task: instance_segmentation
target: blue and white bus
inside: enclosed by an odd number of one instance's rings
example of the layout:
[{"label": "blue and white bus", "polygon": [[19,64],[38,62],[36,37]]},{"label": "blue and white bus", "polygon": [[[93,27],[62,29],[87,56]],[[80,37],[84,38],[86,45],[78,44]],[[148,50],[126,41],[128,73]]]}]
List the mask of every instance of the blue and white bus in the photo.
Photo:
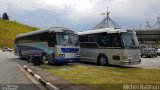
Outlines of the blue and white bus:
[{"label": "blue and white bus", "polygon": [[45,64],[49,63],[56,64],[60,64],[72,62],[78,62],[80,59],[80,49],[78,37],[77,33],[76,33],[73,31],[63,27],[50,27],[50,28],[39,30],[31,32],[25,34],[21,34],[16,37],[15,42],[15,55],[20,57],[21,58],[25,58],[29,60],[31,54],[34,58],[34,56],[38,56],[40,58],[41,62]]}]

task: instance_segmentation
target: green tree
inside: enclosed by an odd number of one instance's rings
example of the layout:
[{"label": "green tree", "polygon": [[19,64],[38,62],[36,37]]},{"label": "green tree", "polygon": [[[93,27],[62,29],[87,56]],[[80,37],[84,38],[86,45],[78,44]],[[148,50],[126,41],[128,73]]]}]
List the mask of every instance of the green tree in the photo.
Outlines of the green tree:
[{"label": "green tree", "polygon": [[8,17],[7,13],[5,13],[2,15],[2,19],[9,20],[9,15]]}]

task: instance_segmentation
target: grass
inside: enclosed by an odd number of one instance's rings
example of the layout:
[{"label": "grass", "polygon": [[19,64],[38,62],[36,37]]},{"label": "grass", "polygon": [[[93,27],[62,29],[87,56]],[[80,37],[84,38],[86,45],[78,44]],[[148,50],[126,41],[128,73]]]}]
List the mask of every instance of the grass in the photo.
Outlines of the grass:
[{"label": "grass", "polygon": [[160,69],[149,69],[135,68],[131,68],[113,67],[108,67],[90,66],[70,65],[66,65],[64,66],[51,66],[43,68],[44,69],[53,74],[65,79],[66,80],[70,81],[71,83],[80,85],[84,85],[92,89],[97,90],[105,90],[109,89],[116,90],[122,89],[123,84],[160,84]]},{"label": "grass", "polygon": [[0,19],[0,47],[13,47],[15,37],[19,34],[24,33],[30,32],[38,29],[39,28],[28,26],[29,25],[24,25],[15,21],[11,21]]}]

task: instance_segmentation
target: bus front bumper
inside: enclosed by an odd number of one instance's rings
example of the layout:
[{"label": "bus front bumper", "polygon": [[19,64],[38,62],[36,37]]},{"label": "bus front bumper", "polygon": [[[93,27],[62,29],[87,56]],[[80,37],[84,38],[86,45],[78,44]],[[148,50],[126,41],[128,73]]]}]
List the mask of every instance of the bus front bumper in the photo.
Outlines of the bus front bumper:
[{"label": "bus front bumper", "polygon": [[54,58],[53,63],[61,64],[62,63],[70,63],[79,62],[80,60],[80,58],[61,58],[57,59],[55,59]]},{"label": "bus front bumper", "polygon": [[129,61],[125,62],[126,61],[119,63],[122,65],[134,65],[142,63],[141,62],[141,60],[136,60],[138,61],[131,61],[133,62]]}]

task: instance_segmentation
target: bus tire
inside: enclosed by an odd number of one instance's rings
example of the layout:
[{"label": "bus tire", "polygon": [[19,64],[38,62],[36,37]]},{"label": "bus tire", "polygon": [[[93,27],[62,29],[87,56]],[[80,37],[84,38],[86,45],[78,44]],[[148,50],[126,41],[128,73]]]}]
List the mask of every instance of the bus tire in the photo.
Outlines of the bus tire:
[{"label": "bus tire", "polygon": [[41,62],[44,64],[48,64],[48,62],[47,58],[45,54],[42,54],[41,58]]},{"label": "bus tire", "polygon": [[154,56],[157,57],[157,55]]},{"label": "bus tire", "polygon": [[19,53],[19,58],[22,59],[23,59],[21,51]]},{"label": "bus tire", "polygon": [[148,56],[151,58],[154,56],[152,55]]},{"label": "bus tire", "polygon": [[108,65],[108,60],[106,56],[102,54],[102,56],[101,54],[98,58],[98,64],[102,66]]}]

